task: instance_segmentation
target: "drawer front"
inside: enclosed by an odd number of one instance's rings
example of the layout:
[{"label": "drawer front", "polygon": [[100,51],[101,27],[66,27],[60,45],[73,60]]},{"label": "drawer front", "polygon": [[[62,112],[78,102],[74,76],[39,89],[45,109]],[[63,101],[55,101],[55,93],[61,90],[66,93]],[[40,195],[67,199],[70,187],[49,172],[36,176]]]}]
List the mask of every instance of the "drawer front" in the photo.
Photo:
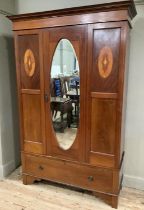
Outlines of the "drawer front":
[{"label": "drawer front", "polygon": [[57,182],[74,186],[90,190],[100,191],[103,192],[112,193],[113,181],[113,174],[112,170],[93,167],[77,164],[66,161],[51,159],[47,157],[39,157],[28,155],[23,155],[23,173],[34,176],[40,178]]}]

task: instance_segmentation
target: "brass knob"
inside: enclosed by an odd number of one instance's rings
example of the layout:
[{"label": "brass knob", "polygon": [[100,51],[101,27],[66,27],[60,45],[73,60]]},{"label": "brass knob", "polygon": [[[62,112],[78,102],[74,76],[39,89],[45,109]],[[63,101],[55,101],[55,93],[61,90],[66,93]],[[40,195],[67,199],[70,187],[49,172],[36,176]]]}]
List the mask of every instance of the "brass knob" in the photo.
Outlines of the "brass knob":
[{"label": "brass knob", "polygon": [[40,165],[39,168],[40,170],[44,170],[44,167]]},{"label": "brass knob", "polygon": [[89,176],[88,179],[88,181],[92,182],[93,180],[94,182],[94,177],[93,176]]}]

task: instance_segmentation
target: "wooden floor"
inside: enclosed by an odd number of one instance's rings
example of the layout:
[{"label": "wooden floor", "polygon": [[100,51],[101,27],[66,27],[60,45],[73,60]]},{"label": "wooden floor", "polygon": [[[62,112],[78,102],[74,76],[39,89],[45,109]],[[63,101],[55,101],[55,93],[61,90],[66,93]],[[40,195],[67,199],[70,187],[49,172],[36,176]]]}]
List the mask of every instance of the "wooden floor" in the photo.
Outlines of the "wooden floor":
[{"label": "wooden floor", "polygon": [[[0,182],[0,210],[108,210],[113,209],[102,201],[89,194],[85,192],[81,192],[67,188],[63,186],[54,184],[48,182],[44,182],[36,183],[32,185],[26,186],[22,184],[20,170],[18,169],[13,173],[6,179]],[[119,210],[144,210],[144,191],[140,191],[128,188],[124,188],[121,193],[119,204]]]}]

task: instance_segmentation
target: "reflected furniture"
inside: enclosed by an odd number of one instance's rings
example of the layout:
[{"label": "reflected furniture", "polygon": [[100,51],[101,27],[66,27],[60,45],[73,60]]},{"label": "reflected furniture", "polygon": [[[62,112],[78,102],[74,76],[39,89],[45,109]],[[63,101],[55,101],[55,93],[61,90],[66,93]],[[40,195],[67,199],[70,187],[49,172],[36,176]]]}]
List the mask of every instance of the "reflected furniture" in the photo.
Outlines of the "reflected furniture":
[{"label": "reflected furniture", "polygon": [[[45,12],[17,15],[8,17],[13,21],[13,27],[15,38],[16,63],[17,75],[18,94],[20,115],[22,167],[23,183],[30,184],[37,180],[44,179],[92,191],[94,195],[102,198],[113,207],[117,209],[119,193],[122,185],[124,152],[124,129],[127,77],[128,66],[127,66],[129,35],[132,20],[136,14],[135,6],[133,0],[127,0],[104,4],[72,8]],[[50,73],[54,53],[58,44],[61,39],[66,39],[70,42],[74,49],[79,63],[80,75],[80,114],[79,125],[76,136],[72,145],[66,150],[62,149],[59,144],[53,125],[51,114],[50,83]]]},{"label": "reflected furniture", "polygon": [[80,99],[79,101],[80,97],[80,92],[76,84],[76,88],[67,92],[66,95],[68,97],[69,97],[74,105],[74,110],[75,114],[74,112],[75,118],[77,116],[79,122],[79,117],[80,103]]},{"label": "reflected furniture", "polygon": [[[57,131],[64,132],[64,130],[67,126],[70,127],[72,120],[72,112],[73,108],[72,107],[72,101],[68,98],[63,98],[64,94],[63,87],[62,89],[63,84],[61,83],[63,83],[61,78],[52,78],[51,81],[50,89],[51,95],[51,108],[53,121],[54,129]],[[66,120],[67,119],[65,123],[64,119],[64,114],[68,115],[66,116]],[[60,115],[58,119],[57,120],[57,115],[59,111]]]},{"label": "reflected furniture", "polygon": [[[72,106],[72,102],[71,100],[67,98],[57,97],[51,97],[51,105],[52,115],[53,119],[54,129],[59,131],[64,132],[64,129],[68,126],[70,128],[72,121],[72,110],[73,110]],[[60,120],[56,118],[58,112],[60,112]],[[64,114],[68,115],[66,117],[66,123],[64,120]]]},{"label": "reflected furniture", "polygon": [[61,82],[60,78],[56,78],[58,79],[53,79],[55,92],[55,96],[57,97],[57,96],[61,97],[64,95],[62,93]]},{"label": "reflected furniture", "polygon": [[80,87],[80,81],[79,77],[78,77],[71,79],[70,83],[70,87],[72,90],[73,91],[68,91],[66,94],[66,96],[70,97],[72,101],[73,104],[74,102],[74,106],[75,116],[77,115],[78,117],[79,113],[79,104],[80,106],[79,102],[80,92],[79,93]]}]

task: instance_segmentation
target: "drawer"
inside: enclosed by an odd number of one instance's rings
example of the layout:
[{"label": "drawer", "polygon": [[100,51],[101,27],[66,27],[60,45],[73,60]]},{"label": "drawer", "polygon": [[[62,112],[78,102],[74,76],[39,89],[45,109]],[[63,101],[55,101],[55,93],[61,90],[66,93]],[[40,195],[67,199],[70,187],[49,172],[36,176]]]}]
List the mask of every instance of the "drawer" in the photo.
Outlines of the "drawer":
[{"label": "drawer", "polygon": [[90,190],[93,190],[108,193],[112,193],[113,181],[113,172],[112,170],[95,167],[90,167],[92,166],[78,164],[67,161],[60,160],[56,160],[51,158],[45,157],[40,157],[29,155],[24,154],[23,157],[23,173],[34,176],[40,178],[69,185],[78,187]]}]

